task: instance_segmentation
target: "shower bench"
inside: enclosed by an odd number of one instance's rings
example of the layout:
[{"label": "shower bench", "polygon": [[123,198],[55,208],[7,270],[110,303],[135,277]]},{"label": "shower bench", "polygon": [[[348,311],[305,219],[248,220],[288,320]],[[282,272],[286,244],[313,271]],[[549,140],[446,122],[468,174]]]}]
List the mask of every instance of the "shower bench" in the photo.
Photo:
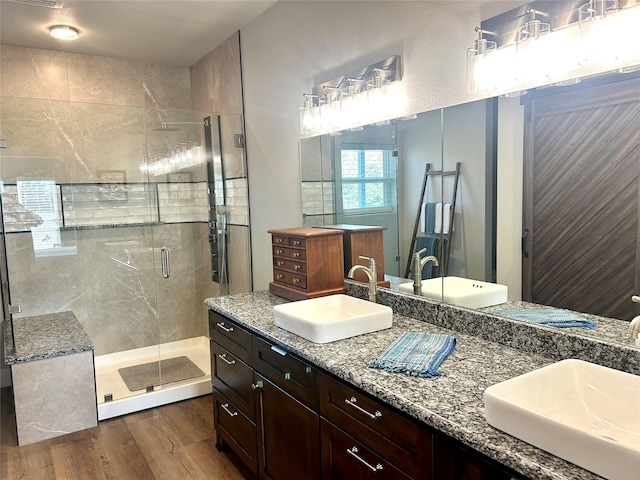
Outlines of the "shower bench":
[{"label": "shower bench", "polygon": [[[96,426],[97,422],[97,412],[93,350],[94,346],[78,320],[71,311],[17,318],[13,320],[13,346],[11,342],[11,335],[5,335],[5,363],[11,367],[18,442],[20,446]],[[8,329],[10,324],[4,322]]]}]

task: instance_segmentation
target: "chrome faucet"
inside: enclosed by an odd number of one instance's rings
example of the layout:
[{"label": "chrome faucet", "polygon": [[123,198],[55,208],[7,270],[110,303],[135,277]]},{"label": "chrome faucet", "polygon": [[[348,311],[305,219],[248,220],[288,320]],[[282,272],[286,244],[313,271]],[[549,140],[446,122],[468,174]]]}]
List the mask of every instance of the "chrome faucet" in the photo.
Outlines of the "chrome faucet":
[{"label": "chrome faucet", "polygon": [[[640,315],[634,318],[630,323],[628,334],[628,338],[636,341],[636,345],[640,346]],[[632,300],[633,302],[640,303],[640,296],[633,295]]]},{"label": "chrome faucet", "polygon": [[422,270],[424,266],[427,262],[432,261],[434,266],[438,266],[439,264],[437,258],[434,256],[428,256],[421,259],[421,255],[426,252],[426,248],[414,253],[413,262],[413,271],[414,281],[413,285],[414,289],[414,294],[421,295],[422,274]]},{"label": "chrome faucet", "polygon": [[367,276],[369,280],[369,289],[368,300],[375,303],[377,300],[377,271],[375,259],[363,256],[359,256],[359,258],[364,260],[368,260],[369,266],[367,267],[363,265],[356,265],[352,266],[348,273],[348,278],[353,278],[354,273],[359,270],[362,270]]}]

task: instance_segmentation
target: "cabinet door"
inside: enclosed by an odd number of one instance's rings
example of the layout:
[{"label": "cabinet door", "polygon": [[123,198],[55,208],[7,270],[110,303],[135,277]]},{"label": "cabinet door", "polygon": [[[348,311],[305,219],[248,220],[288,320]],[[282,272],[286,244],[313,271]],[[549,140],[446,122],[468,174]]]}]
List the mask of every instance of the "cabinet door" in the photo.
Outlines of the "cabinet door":
[{"label": "cabinet door", "polygon": [[382,457],[348,435],[338,428],[323,419],[321,423],[322,467],[322,480],[410,480],[410,477],[405,474],[388,462]]},{"label": "cabinet door", "polygon": [[255,395],[251,388],[253,379],[253,369],[247,365],[234,355],[215,342],[210,341],[211,363],[211,376],[213,386],[236,405],[246,416],[255,422]]},{"label": "cabinet door", "polygon": [[261,460],[261,478],[276,480],[291,480],[295,479],[314,480],[320,480],[319,415],[311,410],[260,375],[255,372],[255,381],[262,381],[262,388],[258,389],[259,393],[259,433],[261,438],[258,442],[262,449]]},{"label": "cabinet door", "polygon": [[248,418],[230,401],[214,389],[213,396],[214,427],[216,431],[218,448],[226,444],[235,452],[245,465],[255,474],[258,469],[258,449],[256,437],[256,425]]},{"label": "cabinet door", "polygon": [[436,480],[517,480],[515,473],[508,472],[505,467],[499,466],[488,460],[483,458],[479,453],[474,452],[460,444],[458,442],[443,435],[437,435]]}]

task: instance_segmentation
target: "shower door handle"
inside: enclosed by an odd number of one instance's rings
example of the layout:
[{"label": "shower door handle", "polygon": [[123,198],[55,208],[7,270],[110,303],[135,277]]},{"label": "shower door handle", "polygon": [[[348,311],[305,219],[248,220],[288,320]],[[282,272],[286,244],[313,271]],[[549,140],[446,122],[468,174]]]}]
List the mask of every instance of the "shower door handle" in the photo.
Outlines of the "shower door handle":
[{"label": "shower door handle", "polygon": [[168,247],[162,247],[161,250],[161,260],[162,274],[165,279],[170,277],[170,267],[169,252],[167,248]]}]

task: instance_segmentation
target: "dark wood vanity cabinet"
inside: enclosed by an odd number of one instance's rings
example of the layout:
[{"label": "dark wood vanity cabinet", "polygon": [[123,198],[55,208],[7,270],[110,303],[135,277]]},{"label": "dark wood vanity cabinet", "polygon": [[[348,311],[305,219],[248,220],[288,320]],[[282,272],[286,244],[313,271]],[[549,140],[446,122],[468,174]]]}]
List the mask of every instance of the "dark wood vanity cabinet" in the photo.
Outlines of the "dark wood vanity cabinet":
[{"label": "dark wood vanity cabinet", "polygon": [[282,480],[484,480],[496,480],[516,478],[513,474],[490,460],[398,411],[375,398],[324,372],[283,348],[253,334],[226,318],[210,311],[209,317],[216,445],[220,449],[227,446],[234,451],[257,479]]}]

